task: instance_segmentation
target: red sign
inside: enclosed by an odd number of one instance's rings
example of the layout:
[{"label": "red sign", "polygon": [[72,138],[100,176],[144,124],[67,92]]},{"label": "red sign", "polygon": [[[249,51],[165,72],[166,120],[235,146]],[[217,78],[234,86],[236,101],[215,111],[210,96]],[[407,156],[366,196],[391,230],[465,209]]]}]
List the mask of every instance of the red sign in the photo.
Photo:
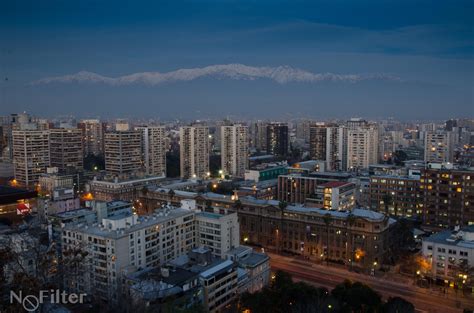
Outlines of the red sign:
[{"label": "red sign", "polygon": [[31,210],[30,207],[29,203],[18,203],[17,206],[17,215],[24,215],[29,214]]}]

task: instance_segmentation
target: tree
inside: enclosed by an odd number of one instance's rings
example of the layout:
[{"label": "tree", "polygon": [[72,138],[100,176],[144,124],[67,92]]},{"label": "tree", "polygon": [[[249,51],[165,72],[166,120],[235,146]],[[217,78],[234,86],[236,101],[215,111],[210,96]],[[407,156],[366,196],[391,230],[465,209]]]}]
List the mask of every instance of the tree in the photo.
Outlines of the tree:
[{"label": "tree", "polygon": [[175,192],[173,189],[170,189],[168,192],[168,194],[170,198],[170,202],[172,202],[174,200]]},{"label": "tree", "polygon": [[205,202],[205,210],[208,212],[213,212],[212,201],[208,199]]},{"label": "tree", "polygon": [[474,275],[474,267],[470,266],[469,265],[467,261],[463,260],[459,260],[458,262],[453,262],[452,266],[454,270],[454,276],[457,287],[458,285],[460,288],[464,288],[466,286],[471,286],[472,282],[472,278]]},{"label": "tree", "polygon": [[385,213],[387,215],[389,215],[389,207],[392,203],[393,202],[393,198],[391,194],[387,192],[387,193],[383,195],[382,199],[384,203]]},{"label": "tree", "polygon": [[396,150],[392,155],[393,162],[398,166],[403,166],[404,164],[404,160],[405,162],[408,158],[407,154],[404,151],[400,150]]},{"label": "tree", "polygon": [[105,160],[103,155],[98,155],[88,154],[84,159],[84,169],[86,170],[93,171],[97,171],[104,170],[105,168]]},{"label": "tree", "polygon": [[[276,230],[277,248],[279,251],[280,249],[280,242],[279,237],[280,239],[279,232],[283,227],[282,228],[283,224],[284,211],[287,207],[288,205],[286,201],[280,201],[278,205],[278,206],[280,210],[280,216],[279,225],[277,229]],[[260,216],[262,216],[261,213]]]},{"label": "tree", "polygon": [[286,201],[280,201],[278,205],[281,211],[284,211],[288,205]]},{"label": "tree", "polygon": [[399,297],[392,297],[388,299],[388,300],[382,307],[381,313],[414,313],[415,311],[413,304]]},{"label": "tree", "polygon": [[332,222],[332,217],[330,213],[326,213],[323,217],[324,224],[326,225],[326,262],[328,266],[329,264],[329,227]]},{"label": "tree", "polygon": [[290,275],[281,271],[277,271],[274,281],[270,287],[267,287],[260,291],[252,294],[243,294],[240,298],[241,311],[248,309],[252,312],[273,313],[287,313],[292,312],[297,313],[326,313],[328,309],[328,303],[334,303],[330,297],[327,289],[323,288],[317,288],[302,282],[294,283]]},{"label": "tree", "polygon": [[355,249],[354,240],[352,232],[352,227],[355,223],[356,221],[356,217],[351,211],[347,217],[346,222],[347,232],[351,241],[351,257],[350,264],[351,270],[353,269],[353,265],[354,259]]},{"label": "tree", "polygon": [[237,211],[241,209],[242,208],[242,204],[240,200],[238,198],[236,201],[235,199],[234,206],[234,207]]},{"label": "tree", "polygon": [[400,218],[394,226],[393,232],[394,240],[394,244],[390,246],[392,251],[392,256],[399,257],[403,256],[407,252],[409,248],[414,246],[415,244],[413,233],[413,226],[412,222],[405,218]]},{"label": "tree", "polygon": [[180,160],[179,151],[173,151],[166,153],[166,171],[167,177],[173,178],[175,177],[179,177],[180,175]]},{"label": "tree", "polygon": [[368,286],[362,283],[358,282],[353,283],[348,280],[338,285],[332,290],[331,295],[335,297],[338,301],[341,306],[341,312],[362,312],[373,313],[378,312],[382,303],[381,297],[378,293],[373,290]]},{"label": "tree", "polygon": [[293,282],[291,276],[287,273],[281,271],[277,271],[272,284],[253,294],[245,293],[240,296],[240,311],[250,310],[251,312],[268,313],[331,313],[335,312],[346,313],[352,312],[357,313],[411,313],[414,305],[400,298],[389,299],[388,303],[383,303],[380,295],[368,286],[359,282],[354,283],[348,280],[338,285],[330,292],[324,288],[317,288],[302,282]]}]

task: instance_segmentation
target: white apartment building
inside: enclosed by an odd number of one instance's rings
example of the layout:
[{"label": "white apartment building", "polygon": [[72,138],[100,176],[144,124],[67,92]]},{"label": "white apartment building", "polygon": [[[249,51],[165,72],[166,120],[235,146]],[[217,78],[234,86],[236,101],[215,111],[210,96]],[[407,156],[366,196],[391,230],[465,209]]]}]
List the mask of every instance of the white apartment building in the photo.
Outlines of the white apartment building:
[{"label": "white apartment building", "polygon": [[194,233],[195,229],[194,212],[189,210],[179,209],[167,210],[143,217],[128,213],[124,213],[102,219],[101,224],[85,225],[66,225],[62,230],[62,236],[63,254],[69,250],[80,249],[88,253],[84,262],[83,274],[76,279],[71,277],[65,284],[74,291],[84,292],[105,301],[117,302],[121,291],[122,274],[125,269],[136,268],[155,267],[163,264],[185,253],[194,247],[195,243]]},{"label": "white apartment building", "polygon": [[443,163],[444,162],[453,162],[453,155],[454,145],[452,132],[440,131],[429,131],[431,132],[426,132],[424,137],[425,149],[424,158],[425,162]]},{"label": "white apartment building", "polygon": [[82,131],[84,150],[84,156],[91,155],[100,155],[104,153],[104,133],[105,131],[103,123],[96,119],[86,119],[88,120],[83,120],[77,125]]},{"label": "white apartment building", "polygon": [[221,126],[221,165],[224,174],[236,177],[245,177],[245,171],[248,166],[248,127],[243,125],[238,124],[231,126]]},{"label": "white apartment building", "polygon": [[237,213],[233,213],[225,215],[208,212],[196,213],[196,223],[197,233],[196,246],[205,247],[211,250],[213,255],[220,258],[224,258],[227,252],[232,249],[239,246],[240,233]]},{"label": "white apartment building", "polygon": [[468,275],[462,269],[466,267],[474,267],[474,225],[470,225],[454,232],[452,231],[444,231],[434,234],[427,238],[423,239],[422,246],[422,254],[431,264],[430,276],[434,278],[453,281],[460,276]]},{"label": "white apartment building", "polygon": [[237,264],[230,260],[222,260],[219,264],[201,273],[200,274],[200,282],[203,287],[204,295],[204,303],[205,305],[211,313],[218,312],[234,300],[237,292],[238,279]]},{"label": "white apartment building", "polygon": [[326,168],[330,170],[345,170],[347,167],[347,129],[343,126],[336,126],[332,127],[328,127],[327,131],[326,150]]},{"label": "white apartment building", "polygon": [[50,129],[50,162],[52,167],[56,167],[61,171],[84,171],[83,161],[84,156],[83,147],[82,130],[77,128],[61,128],[59,129]]},{"label": "white apartment building", "polygon": [[142,170],[141,137],[141,132],[137,131],[116,131],[112,132],[105,133],[105,166],[107,173],[115,176],[124,177],[130,176]]},{"label": "white apartment building", "polygon": [[331,181],[316,186],[314,195],[309,198],[307,198],[306,203],[309,207],[313,204],[321,205],[326,209],[343,211],[350,210],[355,207],[356,185],[350,182],[335,181]]},{"label": "white apartment building", "polygon": [[166,176],[166,135],[164,127],[153,126],[135,127],[135,129],[142,133],[142,159],[144,168],[147,175],[161,176]]},{"label": "white apartment building", "polygon": [[245,270],[245,278],[239,280],[239,295],[245,292],[254,293],[269,285],[270,281],[270,259],[267,254],[254,252],[252,248],[247,246],[240,246],[233,249],[227,253],[226,258],[238,263],[239,267]]},{"label": "white apartment building", "polygon": [[189,126],[180,128],[180,172],[182,178],[205,178],[210,176],[209,168],[209,151],[210,147],[209,140],[209,128],[206,126]]},{"label": "white apartment building", "polygon": [[50,153],[49,130],[37,130],[37,126],[30,129],[18,130],[12,130],[13,146],[13,156],[14,172],[15,178],[19,185],[25,187],[32,187],[38,182],[40,175],[46,172],[46,168],[50,166]]},{"label": "white apartment building", "polygon": [[369,165],[378,163],[378,129],[373,125],[368,124],[363,126],[358,126],[348,129],[347,134],[347,170],[364,169],[369,168]]}]

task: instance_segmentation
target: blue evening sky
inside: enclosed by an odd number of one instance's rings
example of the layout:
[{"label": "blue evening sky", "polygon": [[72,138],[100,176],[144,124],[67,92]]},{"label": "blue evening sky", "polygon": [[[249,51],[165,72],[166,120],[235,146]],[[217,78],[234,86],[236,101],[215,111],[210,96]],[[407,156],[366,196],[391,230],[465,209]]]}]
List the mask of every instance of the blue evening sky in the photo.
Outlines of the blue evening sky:
[{"label": "blue evening sky", "polygon": [[[407,119],[437,119],[474,116],[474,68],[473,63],[474,29],[473,25],[474,1],[343,1],[337,0],[315,1],[244,1],[118,1],[98,0],[66,1],[42,1],[0,0],[0,115],[24,110],[43,116],[73,114],[79,117],[121,117],[196,118],[224,116],[270,118],[274,119],[285,116],[310,116],[315,118],[360,116],[375,117],[391,116]],[[303,82],[278,83],[269,79],[237,80],[213,76],[152,86],[140,83],[116,86],[90,82],[55,83],[35,85],[29,83],[43,78],[75,74],[83,70],[109,77],[115,77],[144,72],[169,72],[184,68],[200,68],[212,65],[238,63],[254,67],[274,67],[286,65],[313,73],[351,74],[356,75],[383,74],[395,76],[401,80],[370,80],[352,83],[343,81]]]}]

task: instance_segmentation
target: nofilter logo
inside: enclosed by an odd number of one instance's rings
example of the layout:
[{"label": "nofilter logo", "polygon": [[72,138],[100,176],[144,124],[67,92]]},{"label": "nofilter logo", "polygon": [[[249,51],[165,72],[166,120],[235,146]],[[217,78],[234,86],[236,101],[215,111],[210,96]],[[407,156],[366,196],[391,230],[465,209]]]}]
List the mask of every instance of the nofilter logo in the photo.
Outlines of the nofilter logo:
[{"label": "nofilter logo", "polygon": [[68,294],[64,291],[56,290],[41,290],[38,295],[28,295],[24,296],[21,290],[18,294],[15,292],[10,290],[10,303],[12,304],[16,302],[22,305],[25,310],[29,312],[33,312],[39,308],[40,304],[48,303],[55,304],[71,304],[84,303],[84,298],[87,294],[76,294],[74,293]]}]

